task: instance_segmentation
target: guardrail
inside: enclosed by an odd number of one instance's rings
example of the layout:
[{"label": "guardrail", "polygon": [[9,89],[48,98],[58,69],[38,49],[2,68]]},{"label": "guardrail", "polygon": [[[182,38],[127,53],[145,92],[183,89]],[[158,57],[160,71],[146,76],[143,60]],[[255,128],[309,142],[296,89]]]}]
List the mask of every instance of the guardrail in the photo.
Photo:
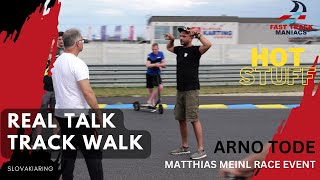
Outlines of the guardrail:
[{"label": "guardrail", "polygon": [[[144,87],[146,83],[146,69],[145,65],[89,65],[90,75],[90,81],[93,87]],[[242,85],[238,82],[242,79],[240,75],[240,70],[245,67],[251,67],[251,65],[241,64],[228,64],[226,65],[200,65],[199,70],[199,78],[201,86],[231,85]],[[176,65],[170,65],[162,71],[162,76],[163,84],[166,86],[176,86]],[[258,84],[259,73],[253,73],[256,80],[254,84]],[[269,74],[266,79],[266,84],[272,84]],[[308,68],[312,66],[312,64],[301,64],[300,67],[304,67]],[[296,80],[295,79],[295,84],[301,84],[301,78]],[[292,67],[294,66],[289,64],[284,67]],[[316,76],[315,80],[319,81],[320,78]],[[292,74],[289,74],[288,77],[293,78]],[[280,68],[278,68],[278,73],[280,72]],[[316,71],[319,71],[318,67]],[[306,73],[304,75],[306,78]]]}]

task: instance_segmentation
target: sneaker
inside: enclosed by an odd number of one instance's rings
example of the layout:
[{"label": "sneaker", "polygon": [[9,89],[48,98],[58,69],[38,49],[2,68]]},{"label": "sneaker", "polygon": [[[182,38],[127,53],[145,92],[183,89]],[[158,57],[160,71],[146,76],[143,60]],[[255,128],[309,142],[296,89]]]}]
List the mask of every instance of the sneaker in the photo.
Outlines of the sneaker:
[{"label": "sneaker", "polygon": [[191,159],[196,160],[204,158],[207,156],[204,150],[200,151],[198,151],[191,155],[190,158]]},{"label": "sneaker", "polygon": [[170,152],[172,155],[178,155],[185,154],[189,154],[190,152],[188,148],[189,147],[181,147],[179,148],[174,150]]},{"label": "sneaker", "polygon": [[151,101],[147,101],[147,105],[149,106],[153,106],[152,105]]}]

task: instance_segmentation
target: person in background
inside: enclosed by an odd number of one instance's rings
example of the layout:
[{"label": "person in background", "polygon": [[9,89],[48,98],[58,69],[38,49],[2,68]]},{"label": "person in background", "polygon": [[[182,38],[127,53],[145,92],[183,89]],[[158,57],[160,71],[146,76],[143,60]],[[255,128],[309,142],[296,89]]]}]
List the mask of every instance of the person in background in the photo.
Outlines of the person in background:
[{"label": "person in background", "polygon": [[[53,48],[55,41],[53,38],[52,42],[49,56],[47,62],[43,79],[45,94],[43,95],[41,104],[40,111],[45,120],[46,118],[47,120],[47,116],[48,110],[54,113],[55,104],[56,102],[53,85],[52,81],[52,77],[48,75],[50,64],[51,64]],[[63,39],[62,41],[63,32],[61,31],[59,32],[58,33],[57,44],[57,48],[55,56],[56,60],[63,52],[64,48]],[[53,117],[53,123],[57,125],[57,126],[58,127],[53,129],[53,134],[55,135],[59,133],[59,125],[57,120]],[[37,126],[36,129],[36,136],[42,134],[42,126]]]},{"label": "person in background", "polygon": [[[63,40],[65,49],[63,54],[58,57],[54,64],[54,66],[51,71],[56,100],[55,115],[60,125],[61,130],[61,134],[67,137],[74,136],[71,141],[72,145],[77,148],[80,149],[85,159],[91,180],[103,180],[102,158],[102,154],[101,150],[90,149],[86,149],[83,138],[83,136],[89,137],[93,136],[97,137],[97,133],[96,129],[83,127],[76,128],[76,124],[79,120],[80,114],[85,113],[87,121],[91,121],[89,114],[89,107],[93,110],[96,116],[97,123],[102,124],[102,112],[101,112],[94,92],[90,84],[89,77],[89,69],[85,62],[78,57],[79,54],[83,49],[84,40],[79,30],[75,29],[69,29],[63,33]],[[62,177],[63,180],[72,180],[77,154],[77,150],[73,150],[69,148],[69,149],[62,150],[62,159],[61,163]],[[68,127],[69,118],[65,116],[65,111],[70,112],[74,112],[74,118],[71,118],[72,126]]]},{"label": "person in background", "polygon": [[[160,93],[163,89],[163,86],[161,76],[161,72],[162,68],[165,68],[166,64],[165,58],[163,52],[159,51],[159,47],[157,43],[153,43],[155,44],[152,44],[152,51],[147,57],[146,68],[147,66],[146,79],[146,87],[148,90],[149,98],[147,102],[148,105],[154,106],[155,104],[155,98],[157,97],[158,91],[159,89]],[[158,89],[154,90],[155,85],[156,87],[157,85]]]}]

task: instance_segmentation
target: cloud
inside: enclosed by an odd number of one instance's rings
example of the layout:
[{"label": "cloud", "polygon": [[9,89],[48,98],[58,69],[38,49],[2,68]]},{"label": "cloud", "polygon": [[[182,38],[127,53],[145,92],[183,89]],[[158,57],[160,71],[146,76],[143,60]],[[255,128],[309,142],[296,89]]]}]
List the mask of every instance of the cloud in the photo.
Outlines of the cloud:
[{"label": "cloud", "polygon": [[124,16],[127,14],[123,13],[125,12],[120,10],[107,8],[108,9],[98,10],[97,9],[96,13],[110,16]]},{"label": "cloud", "polygon": [[[64,16],[72,16],[75,14],[84,14],[82,13],[93,15],[108,15],[112,17],[115,16],[144,16],[152,14],[153,15],[187,15],[191,13],[193,14],[206,15],[220,15],[215,13],[215,11],[228,11],[232,10],[232,12],[237,13],[237,11],[242,9],[246,10],[250,7],[254,8],[256,1],[250,0],[230,0],[226,1],[216,0],[89,0],[62,0],[62,6],[61,11]],[[280,0],[258,0],[259,4],[275,4],[273,3]]]},{"label": "cloud", "polygon": [[165,12],[178,11],[190,9],[194,8],[196,6],[203,6],[209,3],[210,2],[205,1],[191,0],[147,0],[149,1],[143,0],[123,0],[119,1],[109,0],[95,0],[96,2],[100,2],[102,6],[115,7],[121,9],[123,9],[133,11],[140,11],[141,13],[148,12]]}]

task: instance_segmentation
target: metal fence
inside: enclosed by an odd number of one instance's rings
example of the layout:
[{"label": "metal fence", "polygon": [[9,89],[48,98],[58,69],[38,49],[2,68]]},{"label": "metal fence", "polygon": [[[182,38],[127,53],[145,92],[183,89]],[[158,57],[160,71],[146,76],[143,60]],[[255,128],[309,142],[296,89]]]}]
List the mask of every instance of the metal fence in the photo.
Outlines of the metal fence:
[{"label": "metal fence", "polygon": [[[90,75],[90,81],[93,87],[144,87],[146,83],[146,66],[142,65],[89,65]],[[199,78],[201,86],[231,85],[242,85],[238,82],[242,79],[240,75],[240,70],[245,67],[250,67],[250,65],[242,64],[229,64],[227,65],[200,65],[199,70]],[[162,72],[162,78],[164,86],[176,86],[176,65],[169,65]],[[292,78],[298,75],[297,79],[295,80],[295,84],[302,84],[301,75],[298,71],[294,75],[288,71],[287,76],[283,76],[283,78]],[[259,84],[259,73],[253,73],[255,80],[255,84]],[[266,82],[268,84],[272,84],[270,75],[267,75]],[[300,68],[301,67],[309,68],[313,64],[301,64]],[[319,81],[319,77],[315,77],[316,81]],[[293,65],[288,65],[285,67],[293,67]],[[280,68],[276,71],[280,74]],[[307,73],[304,73],[304,77],[307,77]]]},{"label": "metal fence", "polygon": [[[214,44],[206,53],[201,56],[201,65],[226,64],[234,65],[235,64],[251,64],[252,60],[252,49],[257,48],[261,54],[262,48],[269,48],[269,55],[274,48],[283,48],[287,53],[288,64],[293,62],[294,57],[292,52],[288,52],[289,48],[303,48],[304,52],[300,54],[300,63],[313,63],[316,56],[320,54],[320,45],[294,45],[258,44],[234,44],[224,45]],[[88,64],[97,65],[140,65],[145,63],[148,55],[151,51],[151,44],[114,44],[89,42],[89,43],[85,44],[84,50],[78,56]],[[159,47],[164,54],[167,65],[176,65],[176,54],[169,52],[166,48],[166,44],[160,44]],[[281,58],[280,53],[277,53],[277,59]],[[199,42],[195,42],[194,45],[200,45]]]}]

